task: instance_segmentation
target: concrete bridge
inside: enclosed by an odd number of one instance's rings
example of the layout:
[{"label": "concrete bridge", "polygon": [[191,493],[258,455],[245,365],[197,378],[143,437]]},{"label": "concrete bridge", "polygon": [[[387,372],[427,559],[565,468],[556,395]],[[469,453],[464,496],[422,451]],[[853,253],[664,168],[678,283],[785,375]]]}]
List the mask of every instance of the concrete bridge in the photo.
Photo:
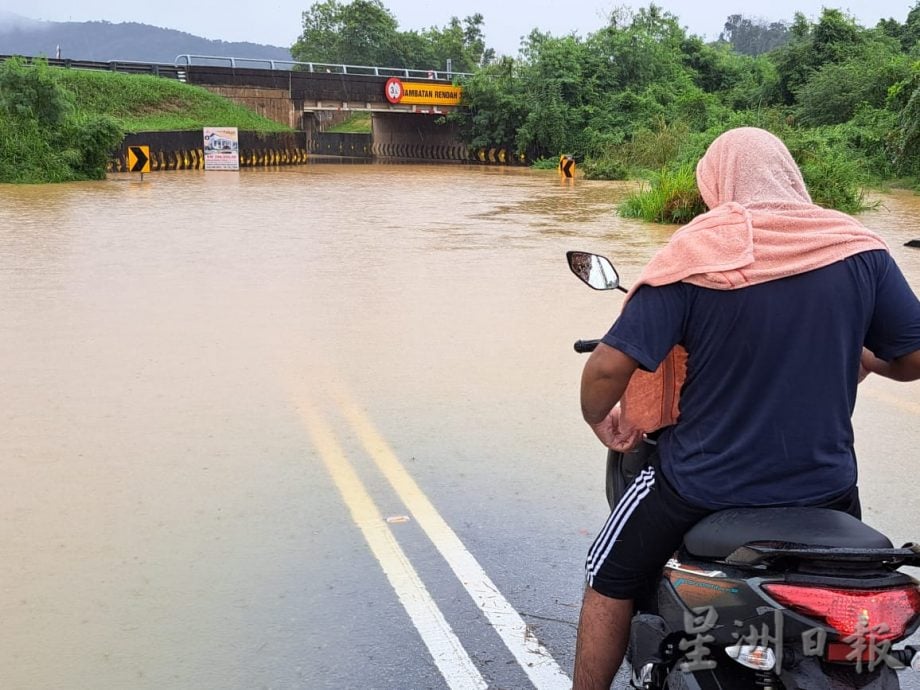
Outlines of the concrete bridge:
[{"label": "concrete bridge", "polygon": [[[466,76],[443,72],[307,63],[298,63],[299,69],[281,68],[272,61],[264,67],[243,66],[238,59],[201,56],[178,56],[176,63],[180,79],[205,88],[243,105],[268,118],[305,132],[312,149],[317,152],[335,153],[342,150],[341,143],[324,146],[323,127],[328,122],[343,119],[354,112],[372,112],[372,129],[370,151],[361,152],[380,158],[414,158],[444,160],[470,160],[470,151],[460,140],[453,125],[437,123],[443,115],[460,107],[461,88],[454,85],[449,77]],[[230,64],[212,64],[221,59]],[[341,136],[329,141],[341,142]]]},{"label": "concrete bridge", "polygon": [[[471,151],[461,141],[453,124],[438,124],[442,116],[460,107],[460,87],[454,85],[455,80],[469,74],[445,71],[313,63],[304,63],[212,56],[180,55],[173,64],[111,60],[106,62],[48,58],[50,66],[77,69],[93,69],[153,75],[199,85],[303,133],[274,151],[260,149],[257,142],[250,142],[251,157],[261,164],[273,164],[280,159],[296,162],[302,154],[288,154],[290,150],[359,157],[471,161],[494,164],[507,164],[521,162],[501,147]],[[334,135],[323,132],[327,124],[344,119],[356,111],[371,112],[373,132],[369,135]],[[168,153],[158,161],[161,169],[194,167],[194,144],[183,139],[182,146],[162,149]],[[145,143],[128,136],[127,144]],[[144,134],[144,141],[151,140],[151,134]]]}]

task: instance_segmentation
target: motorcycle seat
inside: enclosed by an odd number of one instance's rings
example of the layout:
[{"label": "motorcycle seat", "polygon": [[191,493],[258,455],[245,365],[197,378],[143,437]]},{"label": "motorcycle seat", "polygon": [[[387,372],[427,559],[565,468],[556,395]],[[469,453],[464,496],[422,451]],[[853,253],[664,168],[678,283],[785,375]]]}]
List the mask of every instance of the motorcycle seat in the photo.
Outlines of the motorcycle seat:
[{"label": "motorcycle seat", "polygon": [[893,548],[887,537],[848,513],[825,508],[803,507],[776,507],[730,509],[716,512],[697,523],[684,537],[684,548],[693,556],[710,559],[723,559],[740,547],[752,542],[783,542],[817,547],[871,549]]}]

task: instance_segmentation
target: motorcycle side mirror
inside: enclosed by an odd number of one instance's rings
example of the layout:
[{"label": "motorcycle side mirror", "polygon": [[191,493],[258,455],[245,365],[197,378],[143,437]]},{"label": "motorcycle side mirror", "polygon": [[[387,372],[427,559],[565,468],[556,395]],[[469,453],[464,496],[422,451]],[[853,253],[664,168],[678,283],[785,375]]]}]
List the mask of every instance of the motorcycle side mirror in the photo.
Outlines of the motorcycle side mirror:
[{"label": "motorcycle side mirror", "polygon": [[619,289],[625,291],[619,284],[619,277],[611,262],[605,257],[595,254],[576,251],[568,251],[566,255],[570,269],[577,277],[593,289],[600,290],[606,290]]}]

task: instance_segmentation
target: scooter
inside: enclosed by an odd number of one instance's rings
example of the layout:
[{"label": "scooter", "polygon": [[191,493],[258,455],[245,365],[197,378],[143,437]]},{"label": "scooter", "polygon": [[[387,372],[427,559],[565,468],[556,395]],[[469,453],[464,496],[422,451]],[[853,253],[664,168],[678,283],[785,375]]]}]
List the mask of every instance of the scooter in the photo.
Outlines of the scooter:
[{"label": "scooter", "polygon": [[[821,507],[723,509],[703,519],[685,535],[683,545],[667,564],[646,597],[636,602],[627,654],[631,688],[650,690],[835,690],[839,689],[892,690],[899,688],[898,670],[920,671],[920,647],[909,645],[894,649],[920,626],[920,584],[897,568],[920,565],[920,545],[910,544],[895,549],[887,537],[849,514]],[[607,451],[607,497],[611,510],[653,454],[655,439],[647,436],[636,450],[625,454]],[[593,289],[626,291],[609,259],[592,253],[569,251],[566,258],[573,273]],[[576,341],[576,352],[593,352],[599,340]]]}]

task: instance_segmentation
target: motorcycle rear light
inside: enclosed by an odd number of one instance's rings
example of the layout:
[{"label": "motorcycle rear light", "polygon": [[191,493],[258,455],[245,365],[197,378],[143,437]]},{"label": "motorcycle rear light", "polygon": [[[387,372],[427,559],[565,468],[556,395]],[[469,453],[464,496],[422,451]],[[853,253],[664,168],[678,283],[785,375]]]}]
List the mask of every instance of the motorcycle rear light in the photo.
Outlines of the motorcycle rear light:
[{"label": "motorcycle rear light", "polygon": [[854,635],[872,635],[873,639],[880,642],[901,637],[920,612],[920,590],[914,585],[903,587],[880,589],[835,589],[774,583],[762,585],[764,589],[780,604],[792,610],[822,621],[834,629],[843,637]]},{"label": "motorcycle rear light", "polygon": [[773,669],[776,662],[776,658],[773,650],[767,647],[760,646],[742,645],[740,643],[725,648],[727,655],[739,663],[747,667],[755,670],[768,671]]}]

